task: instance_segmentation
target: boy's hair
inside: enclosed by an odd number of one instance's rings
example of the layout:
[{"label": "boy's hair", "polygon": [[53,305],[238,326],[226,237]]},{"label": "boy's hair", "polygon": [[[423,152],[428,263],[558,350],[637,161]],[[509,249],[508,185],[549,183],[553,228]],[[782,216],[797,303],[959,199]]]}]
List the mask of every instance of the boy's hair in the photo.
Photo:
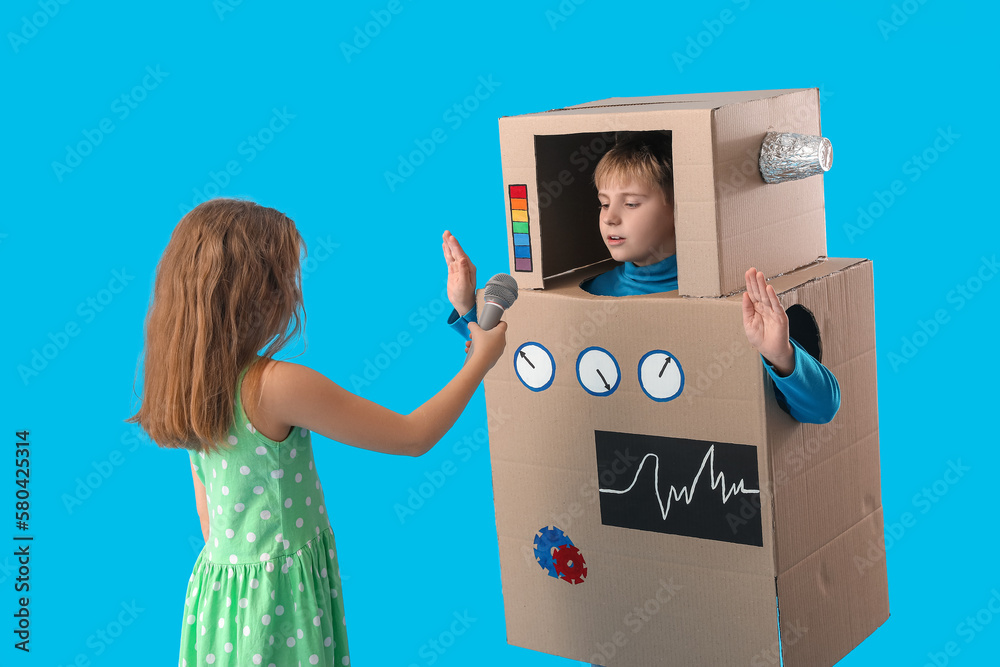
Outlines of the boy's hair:
[{"label": "boy's hair", "polygon": [[636,132],[618,133],[617,142],[599,161],[593,176],[594,183],[599,189],[604,184],[625,184],[635,181],[661,189],[668,204],[673,204],[673,185],[670,135],[659,131]]},{"label": "boy's hair", "polygon": [[[245,200],[221,198],[202,203],[185,215],[177,225],[159,263],[145,326],[144,372],[142,406],[127,422],[138,423],[161,447],[181,447],[203,452],[214,451],[222,444],[234,419],[235,385],[240,371],[249,364],[247,386],[256,386],[267,361],[299,333],[305,319],[301,288],[300,253],[306,247],[292,220],[280,212]],[[271,341],[261,357],[257,352]],[[287,328],[294,318],[293,330]]]}]

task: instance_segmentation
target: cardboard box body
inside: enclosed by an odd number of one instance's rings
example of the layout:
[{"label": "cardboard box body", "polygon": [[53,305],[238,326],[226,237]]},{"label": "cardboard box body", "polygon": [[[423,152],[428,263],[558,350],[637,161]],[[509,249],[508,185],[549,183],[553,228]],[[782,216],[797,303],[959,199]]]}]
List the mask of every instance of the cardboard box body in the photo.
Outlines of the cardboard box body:
[{"label": "cardboard box body", "polygon": [[[685,298],[676,293],[598,298],[583,291],[578,284],[611,267],[584,242],[550,253],[544,224],[569,229],[554,195],[541,207],[543,224],[532,227],[532,272],[512,272],[540,289],[523,289],[508,313],[507,352],[485,379],[487,406],[515,416],[489,431],[508,643],[599,665],[833,665],[889,617],[880,497],[872,263],[860,259],[825,259],[821,179],[750,188],[726,204],[713,198],[713,188],[692,193],[678,185],[700,161],[708,183],[713,157],[743,150],[744,135],[712,126],[713,118],[758,135],[757,99],[748,123],[736,110],[660,110],[666,102],[638,102],[658,109],[637,126],[618,129],[672,129],[676,162],[682,130],[710,131],[681,150],[675,171],[677,209],[702,201],[697,226],[689,215],[683,243],[678,222],[679,284],[716,298]],[[824,425],[799,424],[780,408],[760,357],[749,345],[742,327],[741,294],[718,296],[741,277],[757,247],[731,234],[736,220],[758,237],[766,224],[756,219],[778,205],[781,188],[794,199],[788,206],[792,244],[766,252],[777,276],[772,282],[785,308],[795,307],[792,336],[817,354],[840,381],[843,403],[834,421]],[[563,158],[519,154],[524,146],[554,146],[552,136],[507,131],[517,119],[501,119],[505,191],[524,185],[528,200],[508,198],[508,232],[516,246],[511,210],[539,220],[532,193],[545,192],[544,174]],[[586,562],[586,577],[557,578],[538,560],[537,534],[548,527],[559,528]],[[575,108],[572,116],[530,115],[531,133],[543,129],[555,135],[580,131],[579,108],[589,127],[625,125],[615,110],[604,118],[603,104]],[[720,251],[707,261],[699,237],[714,238]],[[597,215],[592,201],[587,202],[598,243]],[[789,96],[815,100],[816,91],[797,91]],[[687,124],[660,125],[679,114]],[[552,262],[560,275],[544,275]]]}]

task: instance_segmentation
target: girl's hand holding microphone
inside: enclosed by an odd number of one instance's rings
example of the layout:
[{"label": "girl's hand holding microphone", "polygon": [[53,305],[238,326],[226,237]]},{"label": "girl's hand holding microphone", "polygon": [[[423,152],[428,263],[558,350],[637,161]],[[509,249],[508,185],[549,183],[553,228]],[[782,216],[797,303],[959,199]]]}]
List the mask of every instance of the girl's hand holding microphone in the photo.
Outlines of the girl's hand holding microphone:
[{"label": "girl's hand holding microphone", "polygon": [[502,355],[505,348],[507,323],[501,320],[492,329],[485,331],[475,323],[469,323],[469,330],[472,340],[467,346],[468,357],[465,365],[473,365],[477,368],[481,366],[483,376],[492,368]]}]

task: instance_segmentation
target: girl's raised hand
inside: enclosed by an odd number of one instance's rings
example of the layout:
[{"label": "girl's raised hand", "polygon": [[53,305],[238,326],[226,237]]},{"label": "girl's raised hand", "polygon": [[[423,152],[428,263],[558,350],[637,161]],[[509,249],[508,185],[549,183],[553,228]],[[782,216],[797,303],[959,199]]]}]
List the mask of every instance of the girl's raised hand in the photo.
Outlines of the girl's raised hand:
[{"label": "girl's raised hand", "polygon": [[447,229],[443,235],[443,251],[448,269],[447,291],[449,300],[460,316],[466,315],[475,305],[476,275],[476,268],[464,251],[458,241]]},{"label": "girl's raised hand", "polygon": [[743,296],[743,320],[748,341],[759,353],[773,365],[780,376],[788,376],[794,369],[794,349],[789,340],[788,318],[777,297],[773,288],[766,283],[764,274],[752,267],[745,273],[746,291]]}]

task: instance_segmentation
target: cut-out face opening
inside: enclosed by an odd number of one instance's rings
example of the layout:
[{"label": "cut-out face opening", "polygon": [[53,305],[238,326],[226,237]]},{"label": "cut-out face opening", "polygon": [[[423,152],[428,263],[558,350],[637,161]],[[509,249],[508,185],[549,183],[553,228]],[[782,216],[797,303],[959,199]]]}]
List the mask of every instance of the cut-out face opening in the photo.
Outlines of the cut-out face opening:
[{"label": "cut-out face opening", "polygon": [[785,310],[789,321],[789,336],[797,342],[813,357],[818,361],[822,362],[822,344],[816,319],[808,309],[799,304],[794,304]]},{"label": "cut-out face opening", "polygon": [[[535,167],[537,184],[540,238],[545,260],[545,278],[611,258],[618,248],[624,250],[630,239],[609,241],[605,236],[620,236],[601,227],[602,210],[594,180],[594,172],[602,157],[612,148],[624,133],[607,131],[559,135],[535,135]],[[623,199],[616,204],[621,213],[635,217],[637,210]],[[662,234],[650,234],[661,256],[665,251]],[[668,203],[668,215],[663,215],[666,224],[673,224],[673,196]],[[669,148],[670,132],[665,130],[660,133]],[[637,256],[641,263],[653,255],[651,251]],[[650,245],[648,239],[636,236],[635,242]],[[625,253],[619,260],[634,261],[633,255]],[[616,205],[609,198],[608,205]]]}]

